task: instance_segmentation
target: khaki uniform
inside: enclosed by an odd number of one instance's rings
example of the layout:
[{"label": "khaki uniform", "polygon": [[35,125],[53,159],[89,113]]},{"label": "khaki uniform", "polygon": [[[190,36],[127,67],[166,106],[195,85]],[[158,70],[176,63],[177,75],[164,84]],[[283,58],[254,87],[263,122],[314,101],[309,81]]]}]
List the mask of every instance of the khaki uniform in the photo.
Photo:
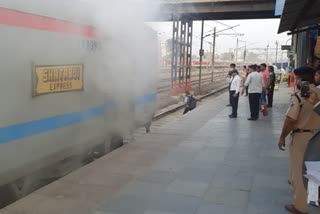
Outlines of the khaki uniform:
[{"label": "khaki uniform", "polygon": [[245,82],[248,75],[248,73],[247,69],[243,69],[240,74],[241,80],[242,78],[241,82],[241,86],[243,86]]},{"label": "khaki uniform", "polygon": [[[313,132],[306,132],[300,131],[292,134],[292,139],[289,150],[290,152],[290,179],[292,182],[294,193],[294,205],[296,209],[303,213],[307,212],[307,193],[304,187],[302,174],[303,160],[307,145],[309,141],[313,136]],[[296,96],[292,96],[291,103],[286,115],[290,118],[296,121],[295,125],[295,129],[315,131],[320,128],[320,117],[313,110],[313,105],[307,102],[304,102],[304,99],[298,94],[301,100],[301,104]]]}]

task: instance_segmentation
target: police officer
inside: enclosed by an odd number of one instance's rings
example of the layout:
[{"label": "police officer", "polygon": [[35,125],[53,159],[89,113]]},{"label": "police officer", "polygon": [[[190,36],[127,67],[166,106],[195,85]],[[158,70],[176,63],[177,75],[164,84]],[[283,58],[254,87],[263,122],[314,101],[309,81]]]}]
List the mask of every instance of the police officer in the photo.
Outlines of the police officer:
[{"label": "police officer", "polygon": [[[296,214],[300,214],[307,213],[307,193],[303,183],[302,170],[304,154],[309,141],[316,130],[320,128],[320,117],[313,110],[314,107],[311,103],[307,102],[307,98],[301,97],[301,92],[296,92],[291,99],[291,104],[287,112],[286,117],[278,145],[279,149],[283,151],[285,147],[285,139],[291,132],[292,138],[290,145],[289,151],[290,159],[289,157],[290,165],[290,175],[289,179],[292,184],[294,193],[294,199],[293,204],[287,205],[285,207],[287,211]],[[294,72],[296,76],[296,85],[298,90],[301,90],[301,81],[307,81],[312,85],[314,82],[314,75],[315,71],[311,68],[307,67],[302,67],[295,70]]]}]

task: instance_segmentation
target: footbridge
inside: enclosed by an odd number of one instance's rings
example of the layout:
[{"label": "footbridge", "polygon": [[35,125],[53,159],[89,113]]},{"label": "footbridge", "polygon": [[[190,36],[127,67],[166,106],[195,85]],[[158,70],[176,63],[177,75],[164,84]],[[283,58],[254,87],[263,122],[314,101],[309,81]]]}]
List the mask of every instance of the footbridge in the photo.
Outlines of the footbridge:
[{"label": "footbridge", "polygon": [[194,20],[218,20],[241,19],[257,19],[272,18],[276,18],[275,13],[275,8],[276,0],[161,0],[161,8],[159,16],[157,17],[158,21],[171,21],[175,19],[175,16],[177,16]]},{"label": "footbridge", "polygon": [[[276,18],[275,12],[276,4],[276,0],[160,0],[161,3],[159,12],[154,21],[173,21],[172,54],[171,76],[173,93],[176,94],[180,93],[187,89],[190,90],[191,67],[193,32],[193,21],[202,21],[202,27],[201,44],[203,44],[203,21],[208,20],[257,19]],[[200,56],[200,64],[199,81],[201,78],[201,69],[203,53],[204,53],[202,45],[199,52]],[[215,48],[215,33],[214,31],[213,53]],[[212,60],[212,65],[214,65],[214,56]],[[201,80],[198,87],[200,91]]]}]

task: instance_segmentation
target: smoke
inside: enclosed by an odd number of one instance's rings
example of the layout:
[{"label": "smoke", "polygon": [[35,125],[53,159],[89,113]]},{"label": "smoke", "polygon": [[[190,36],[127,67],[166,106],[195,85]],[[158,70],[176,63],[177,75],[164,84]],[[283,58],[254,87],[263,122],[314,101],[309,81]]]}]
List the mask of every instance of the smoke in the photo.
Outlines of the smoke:
[{"label": "smoke", "polygon": [[95,86],[117,103],[118,109],[121,113],[121,117],[114,119],[113,124],[120,133],[126,133],[131,129],[134,115],[132,109],[136,99],[156,92],[157,86],[157,78],[159,67],[159,60],[158,55],[159,51],[157,38],[157,34],[148,27],[144,21],[151,20],[154,15],[158,13],[159,2],[147,0],[127,0],[115,1],[97,0],[95,1],[89,0],[84,1],[91,10],[88,16],[92,18],[93,24],[97,28],[98,36],[102,46],[100,52],[96,57],[101,71],[98,77],[90,77]]},{"label": "smoke", "polygon": [[[125,108],[129,104],[126,101],[131,99],[132,104],[136,98],[156,92],[156,82],[159,66],[157,34],[146,26],[145,21],[150,20],[158,13],[159,8],[159,4],[158,0],[57,0],[28,0],[24,1],[18,0],[1,0],[0,6],[11,9],[47,17],[51,17],[56,19],[69,21],[77,24],[90,25],[96,28],[97,34],[97,38],[82,38],[76,35],[50,34],[47,39],[40,31],[38,36],[34,37],[30,34],[25,35],[23,40],[24,44],[19,52],[23,51],[32,50],[32,55],[28,51],[27,56],[38,65],[48,65],[71,64],[83,63],[85,66],[84,70],[85,74],[85,83],[82,103],[86,103],[85,106],[94,106],[98,104],[97,100],[101,103],[108,101],[110,97],[120,103],[121,108]],[[85,40],[96,40],[99,44],[99,49],[92,51],[84,50],[81,46]],[[60,106],[61,112],[58,113],[64,113],[63,108],[68,113],[72,108],[72,104],[68,105],[67,99],[65,104]],[[49,98],[54,96],[60,99],[65,96],[61,94],[54,95],[44,95],[44,99],[48,98],[49,102],[55,102],[54,99],[50,100]],[[44,47],[51,51],[42,55],[40,51]],[[62,40],[53,40],[58,37]],[[130,110],[122,110],[126,113]],[[69,41],[71,37],[74,41]],[[71,92],[66,95],[72,95]]]},{"label": "smoke", "polygon": [[[35,0],[0,0],[0,7],[32,14],[71,22],[77,25],[90,25],[96,29],[97,37],[93,38],[88,38],[81,35],[64,32],[49,31],[24,27],[1,26],[1,32],[5,39],[1,42],[4,51],[2,57],[3,78],[7,78],[3,87],[10,91],[10,82],[15,81],[14,88],[9,94],[17,99],[4,105],[2,116],[3,125],[8,125],[31,121],[58,115],[63,115],[93,108],[112,101],[116,104],[116,115],[108,114],[106,118],[101,116],[98,122],[90,123],[84,123],[79,126],[58,129],[53,132],[49,132],[35,138],[25,138],[23,143],[10,144],[1,146],[3,156],[2,160],[11,164],[1,164],[1,173],[33,163],[32,170],[41,168],[50,161],[59,161],[69,150],[63,151],[73,145],[72,149],[77,150],[76,144],[91,146],[101,142],[101,138],[107,133],[109,126],[121,136],[133,127],[134,114],[131,109],[136,103],[137,98],[155,93],[159,65],[157,41],[156,33],[146,27],[145,22],[157,13],[158,3],[152,0]],[[69,65],[78,63],[84,64],[84,91],[48,94],[33,99],[31,93],[32,83],[31,64],[39,66],[50,65]],[[93,51],[82,46],[86,41],[99,43],[98,48]],[[21,136],[32,128],[42,130],[38,124],[34,127],[28,128]],[[18,172],[19,174],[31,173],[29,168],[25,168],[26,171]],[[11,176],[17,178],[15,174],[5,173],[11,180]],[[104,118],[107,123],[104,127],[102,122]],[[84,113],[83,117],[87,118],[89,113]],[[15,148],[19,144],[19,151]],[[17,153],[19,157],[12,156]]]},{"label": "smoke", "polygon": [[158,5],[157,1],[139,0],[128,0],[112,1],[99,0],[95,1],[90,1],[95,7],[95,21],[98,25],[100,29],[104,29],[108,30],[108,34],[113,35],[115,34],[118,35],[128,34],[127,37],[130,37],[130,35],[137,36],[141,36],[141,33],[136,31],[146,20],[151,18],[155,14],[156,14],[158,9]]},{"label": "smoke", "polygon": [[[97,106],[113,100],[122,114],[116,120],[126,131],[133,121],[132,108],[136,101],[140,97],[156,93],[157,83],[157,76],[159,68],[159,50],[156,32],[147,27],[146,22],[156,16],[160,7],[158,0],[53,0],[1,0],[0,7],[1,7],[71,22],[77,24],[93,26],[97,31],[97,38],[88,38],[77,35],[36,31],[30,31],[18,40],[22,43],[20,49],[15,51],[24,54],[27,63],[33,62],[37,65],[60,65],[84,63],[84,92],[76,94],[81,98],[80,104],[83,109]],[[47,105],[56,103],[56,98],[60,104],[55,109],[56,114],[61,114],[74,110],[74,104],[68,100],[63,101],[63,97],[72,97],[72,91],[68,93],[42,96],[42,100],[47,100]],[[84,42],[93,41],[98,43],[98,48],[94,50],[86,50],[83,46]]]},{"label": "smoke", "polygon": [[[94,26],[97,30],[99,43],[102,48],[99,53],[95,56],[100,58],[96,65],[111,75],[111,73],[124,74],[122,83],[130,80],[126,73],[135,71],[133,64],[137,67],[143,68],[147,68],[151,62],[155,63],[153,59],[154,55],[146,55],[146,53],[157,46],[156,40],[152,40],[150,30],[146,29],[145,20],[151,20],[157,16],[160,5],[159,0],[120,0],[116,1],[106,0],[57,0],[53,1],[49,0],[29,0],[25,1],[13,0],[2,0],[0,6],[44,16],[65,20],[81,24]],[[99,88],[105,90],[106,83],[101,83],[101,77],[93,79]],[[136,74],[141,76],[142,80],[148,81],[147,76],[141,74],[147,70],[141,70]],[[114,84],[109,89],[113,87],[123,88],[121,83]],[[48,44],[48,46],[57,46],[54,44]],[[114,81],[120,78],[113,78]],[[156,34],[152,36],[156,39]],[[145,65],[141,65],[143,60]]]},{"label": "smoke", "polygon": [[[97,65],[101,71],[101,77],[96,77],[91,80],[96,82],[98,87],[103,91],[107,90],[109,91],[115,88],[125,91],[125,83],[133,79],[127,75],[135,73],[135,66],[139,66],[138,60],[145,52],[144,47],[154,47],[154,42],[148,44],[148,39],[151,35],[145,28],[145,21],[154,14],[157,13],[158,7],[157,1],[137,0],[110,1],[102,0],[74,0],[66,1],[58,0],[61,8],[69,8],[69,15],[68,19],[74,19],[72,16],[85,20],[84,23],[94,26],[97,31],[97,39],[101,48],[95,56]],[[143,56],[146,64],[148,61],[148,57],[155,57],[153,56]],[[118,81],[120,75],[122,81]],[[141,70],[138,75],[145,71]]]}]

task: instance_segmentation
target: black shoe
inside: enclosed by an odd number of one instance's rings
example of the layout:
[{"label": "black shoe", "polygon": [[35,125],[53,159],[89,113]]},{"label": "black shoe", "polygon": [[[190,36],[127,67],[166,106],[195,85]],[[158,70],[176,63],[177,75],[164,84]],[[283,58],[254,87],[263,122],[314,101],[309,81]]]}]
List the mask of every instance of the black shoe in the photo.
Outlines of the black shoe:
[{"label": "black shoe", "polygon": [[228,107],[233,105],[229,104],[225,106],[227,106]]},{"label": "black shoe", "polygon": [[237,118],[237,116],[233,115],[229,115],[230,118]]},{"label": "black shoe", "polygon": [[258,119],[254,118],[248,118],[248,120],[252,121],[256,121]]}]

